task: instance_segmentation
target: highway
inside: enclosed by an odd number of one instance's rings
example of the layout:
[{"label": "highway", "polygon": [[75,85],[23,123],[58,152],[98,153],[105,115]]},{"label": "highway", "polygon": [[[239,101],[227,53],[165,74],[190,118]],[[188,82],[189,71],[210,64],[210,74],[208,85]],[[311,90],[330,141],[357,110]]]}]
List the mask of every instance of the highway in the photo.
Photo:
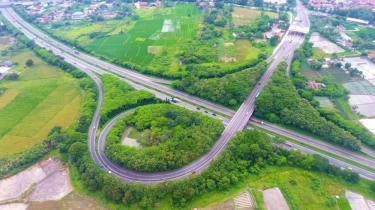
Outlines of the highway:
[{"label": "highway", "polygon": [[[70,53],[75,54],[74,50],[59,43],[49,38],[26,23],[10,9],[6,9],[11,12],[9,13],[1,8],[2,13],[18,28],[21,27],[23,32],[32,39],[38,36],[35,40],[37,44],[52,50],[56,54],[60,54],[64,56],[66,61],[72,63],[80,69],[90,70],[100,74],[106,73],[109,71],[161,91],[184,99],[224,114],[229,116],[233,116],[232,120],[228,123],[226,128],[221,137],[214,146],[211,151],[207,153],[199,159],[187,166],[177,170],[168,172],[149,174],[138,173],[124,169],[112,163],[106,162],[106,157],[102,155],[102,150],[99,149],[99,155],[95,151],[95,135],[96,131],[94,128],[99,120],[99,116],[96,112],[89,134],[90,150],[95,161],[99,163],[104,163],[106,168],[122,178],[124,180],[136,180],[144,182],[154,182],[163,179],[168,179],[179,178],[187,175],[194,171],[198,172],[205,168],[213,158],[214,158],[224,149],[227,142],[239,131],[246,127],[246,125],[254,109],[254,104],[255,96],[264,86],[279,62],[285,59],[285,57],[295,50],[303,40],[303,37],[290,35],[285,36],[278,48],[272,56],[273,61],[270,67],[260,81],[260,85],[257,85],[247,99],[236,113],[232,110],[219,106],[187,94],[171,89],[156,83],[154,79],[136,73],[131,71],[125,71],[121,68],[101,61],[95,64],[96,60],[85,61],[90,59],[85,57],[88,55],[78,54],[83,60],[79,59],[75,56],[68,54]],[[102,98],[103,93],[101,85],[98,84],[97,79],[93,78],[100,88],[99,95]],[[101,106],[102,101],[100,98],[98,108],[98,110]],[[309,24],[308,20],[301,23]],[[98,66],[105,67],[106,71]],[[145,88],[142,86],[138,85],[138,88]],[[13,16],[17,21],[12,21]],[[102,135],[105,135],[105,128]],[[25,26],[28,30],[24,30]],[[49,40],[47,44],[45,40]],[[102,66],[101,63],[106,64]],[[371,176],[363,175],[367,177]]]}]

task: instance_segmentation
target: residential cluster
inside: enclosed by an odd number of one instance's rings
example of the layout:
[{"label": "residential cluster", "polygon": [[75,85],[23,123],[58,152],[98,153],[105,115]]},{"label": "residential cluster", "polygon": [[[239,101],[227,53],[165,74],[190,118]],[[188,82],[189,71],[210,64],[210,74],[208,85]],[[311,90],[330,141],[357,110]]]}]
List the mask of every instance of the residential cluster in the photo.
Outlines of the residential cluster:
[{"label": "residential cluster", "polygon": [[58,1],[30,2],[23,2],[17,3],[14,5],[24,10],[27,14],[39,16],[36,19],[37,22],[45,24],[46,23],[56,22],[62,20],[83,20],[88,18],[93,15],[98,15],[105,19],[111,19],[116,17],[117,13],[109,10],[113,7],[114,0],[108,0],[90,5],[84,8],[79,11],[70,12],[69,8],[76,4],[77,5],[83,4],[78,2],[57,0]]},{"label": "residential cluster", "polygon": [[8,73],[11,68],[15,65],[12,61],[0,61],[0,80],[4,78]]},{"label": "residential cluster", "polygon": [[308,4],[316,10],[323,10],[328,11],[336,9],[343,10],[354,9],[352,8],[366,7],[374,9],[375,7],[375,1],[371,0],[322,0],[310,0]]}]

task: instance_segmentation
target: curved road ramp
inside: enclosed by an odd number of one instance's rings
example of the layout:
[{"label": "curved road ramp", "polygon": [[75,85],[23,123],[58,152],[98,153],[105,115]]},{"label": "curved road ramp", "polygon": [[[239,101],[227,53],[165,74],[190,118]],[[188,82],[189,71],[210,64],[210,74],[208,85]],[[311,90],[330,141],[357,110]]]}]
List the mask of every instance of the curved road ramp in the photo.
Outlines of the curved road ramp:
[{"label": "curved road ramp", "polygon": [[285,199],[279,188],[275,188],[268,189],[263,191],[264,200],[267,210],[289,210],[289,208]]}]

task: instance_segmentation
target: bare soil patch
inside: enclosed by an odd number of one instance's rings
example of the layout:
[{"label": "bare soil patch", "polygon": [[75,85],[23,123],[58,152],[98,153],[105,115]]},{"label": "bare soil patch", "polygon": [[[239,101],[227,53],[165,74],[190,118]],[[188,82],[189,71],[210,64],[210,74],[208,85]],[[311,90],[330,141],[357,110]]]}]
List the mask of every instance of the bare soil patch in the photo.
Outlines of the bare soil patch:
[{"label": "bare soil patch", "polygon": [[264,199],[266,207],[269,210],[289,210],[289,208],[284,197],[283,196],[279,188],[275,188],[268,189],[263,191]]},{"label": "bare soil patch", "polygon": [[55,172],[47,178],[37,185],[34,191],[30,196],[30,200],[35,201],[59,200],[74,190],[70,184],[68,172],[67,168],[62,169],[64,170],[59,170]]},{"label": "bare soil patch", "polygon": [[26,210],[28,206],[28,204],[18,203],[11,203],[13,204],[0,205],[0,210]]},{"label": "bare soil patch", "polygon": [[234,46],[234,43],[230,42],[228,42],[224,43],[224,45],[225,47],[230,46]]},{"label": "bare soil patch", "polygon": [[233,62],[237,61],[235,57],[228,57],[224,56],[219,59],[223,62]]},{"label": "bare soil patch", "polygon": [[121,144],[123,145],[127,145],[131,147],[141,148],[142,147],[140,143],[137,142],[137,139],[131,138],[128,137],[128,136],[132,129],[135,129],[131,127],[126,127],[123,132],[122,137]]},{"label": "bare soil patch", "polygon": [[198,210],[235,210],[235,205],[233,199],[230,199],[213,206],[205,208],[201,208]]},{"label": "bare soil patch", "polygon": [[99,203],[95,200],[94,199],[87,196],[81,195],[75,192],[73,192],[61,200],[61,209],[64,210],[72,210],[70,209],[79,210],[84,209],[84,210],[88,209],[93,210],[107,210],[107,208]]}]

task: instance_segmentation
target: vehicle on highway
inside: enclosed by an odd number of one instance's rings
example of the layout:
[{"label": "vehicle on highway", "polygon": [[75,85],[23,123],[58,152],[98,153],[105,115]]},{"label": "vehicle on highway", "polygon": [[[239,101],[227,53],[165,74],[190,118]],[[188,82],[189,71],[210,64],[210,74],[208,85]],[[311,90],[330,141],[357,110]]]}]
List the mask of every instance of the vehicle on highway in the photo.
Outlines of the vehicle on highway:
[{"label": "vehicle on highway", "polygon": [[258,83],[258,85],[261,85],[261,83]]},{"label": "vehicle on highway", "polygon": [[98,167],[103,168],[103,165],[101,164],[98,165],[100,166]]},{"label": "vehicle on highway", "polygon": [[208,113],[208,111],[203,111],[206,113]]},{"label": "vehicle on highway", "polygon": [[73,63],[76,64],[76,62]]},{"label": "vehicle on highway", "polygon": [[260,94],[259,92],[258,92],[255,97],[256,98],[258,98]]},{"label": "vehicle on highway", "polygon": [[171,100],[172,102],[177,103],[179,102],[179,100],[172,97]]},{"label": "vehicle on highway", "polygon": [[216,116],[216,114],[214,113],[211,115]]},{"label": "vehicle on highway", "polygon": [[200,108],[198,107],[195,109],[200,110]]},{"label": "vehicle on highway", "polygon": [[93,128],[95,131],[96,127],[96,126],[94,126]]},{"label": "vehicle on highway", "polygon": [[109,171],[107,172],[110,174],[113,172]]},{"label": "vehicle on highway", "polygon": [[192,171],[191,174],[195,174],[196,172],[197,171]]},{"label": "vehicle on highway", "polygon": [[250,113],[248,112],[245,114],[248,115]]},{"label": "vehicle on highway", "polygon": [[74,51],[75,54],[79,54],[79,52],[78,51]]}]

